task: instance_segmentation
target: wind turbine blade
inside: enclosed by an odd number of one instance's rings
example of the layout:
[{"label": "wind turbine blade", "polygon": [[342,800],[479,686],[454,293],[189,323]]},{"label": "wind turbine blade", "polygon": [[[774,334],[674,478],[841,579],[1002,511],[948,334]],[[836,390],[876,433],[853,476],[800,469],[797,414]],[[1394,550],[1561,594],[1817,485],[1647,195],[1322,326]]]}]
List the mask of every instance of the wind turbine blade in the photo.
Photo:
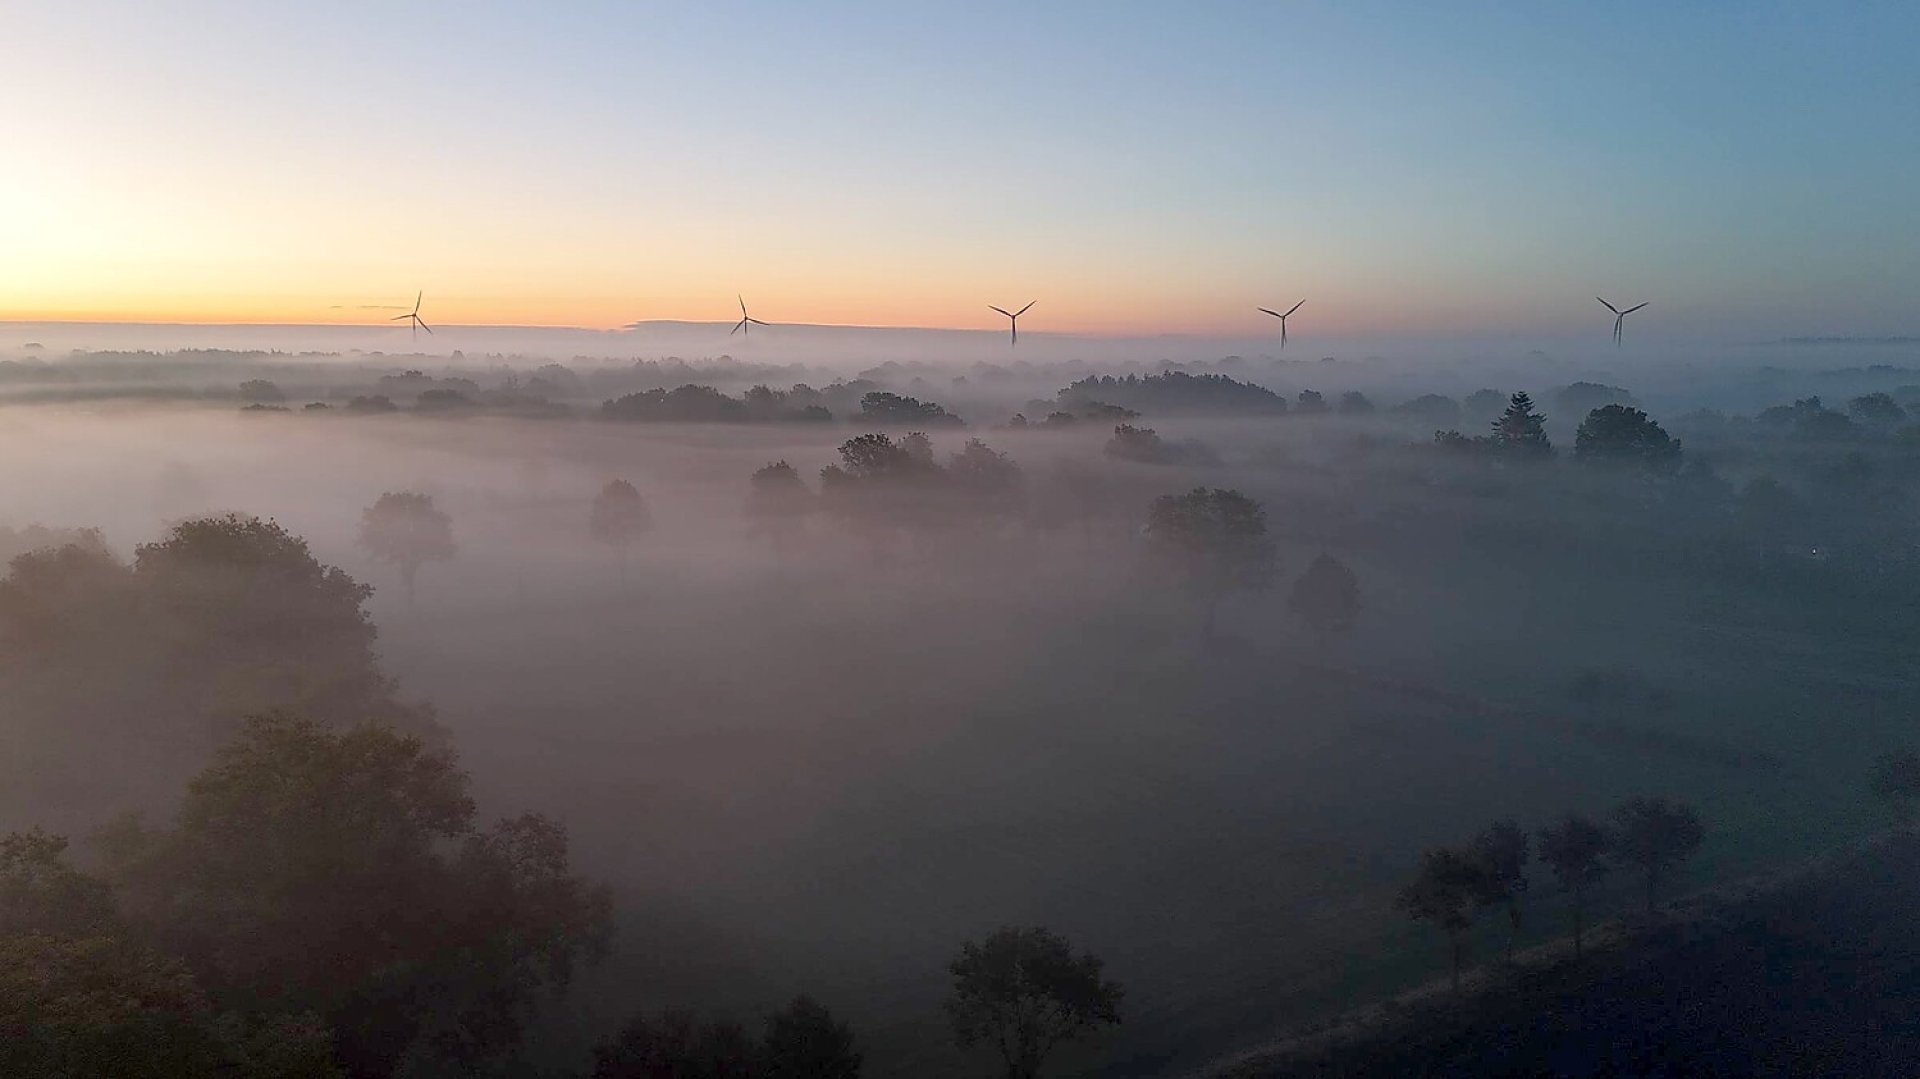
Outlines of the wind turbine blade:
[{"label": "wind turbine blade", "polygon": [[1619,310],[1602,298],[1597,297],[1595,298],[1611,311],[1617,315],[1620,314]]},{"label": "wind turbine blade", "polygon": [[403,314],[403,315],[391,317],[390,321],[398,321],[410,319],[414,317],[412,314]]},{"label": "wind turbine blade", "polygon": [[1629,314],[1649,306],[1650,302],[1649,301],[1628,309],[1624,312],[1622,312],[1622,316]]},{"label": "wind turbine blade", "polygon": [[730,330],[729,337],[740,331],[744,328],[746,324],[744,318],[740,323],[736,323]]},{"label": "wind turbine blade", "polygon": [[1303,299],[1287,312],[1289,316],[1300,308],[1304,304],[1305,300]]},{"label": "wind turbine blade", "polygon": [[1017,317],[1023,314],[1033,306],[1038,301],[1031,301],[1019,310],[1021,311],[1015,313],[1013,317]]},{"label": "wind turbine blade", "polygon": [[424,295],[423,290],[417,293],[416,303],[413,309],[413,314],[417,315],[417,313],[420,308]]},{"label": "wind turbine blade", "polygon": [[744,319],[747,315],[747,310],[745,306],[743,296],[737,294],[737,298]]},{"label": "wind turbine blade", "polygon": [[1282,317],[1279,312],[1262,307],[1257,307],[1256,310],[1278,318]]},{"label": "wind turbine blade", "polygon": [[755,318],[747,318],[745,321],[751,324],[766,326],[770,325],[763,321]]},{"label": "wind turbine blade", "polygon": [[1010,312],[997,306],[989,305],[990,309],[1002,314],[1004,316],[1011,318],[1016,317]]},{"label": "wind turbine blade", "polygon": [[433,332],[432,328],[422,320],[420,320],[416,315],[415,322],[420,328],[426,330],[431,335]]}]

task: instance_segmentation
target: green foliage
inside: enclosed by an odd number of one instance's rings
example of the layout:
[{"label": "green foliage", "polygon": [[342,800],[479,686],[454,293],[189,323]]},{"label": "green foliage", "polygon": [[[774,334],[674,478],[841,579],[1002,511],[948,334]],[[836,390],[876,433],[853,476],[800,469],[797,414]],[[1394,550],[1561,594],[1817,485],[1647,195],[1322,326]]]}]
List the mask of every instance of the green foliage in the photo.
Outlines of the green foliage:
[{"label": "green foliage", "polygon": [[1474,851],[1437,847],[1424,850],[1417,875],[1396,896],[1395,905],[1414,921],[1432,924],[1444,933],[1449,943],[1453,987],[1458,989],[1465,934],[1472,924],[1472,914],[1493,887],[1487,862]]},{"label": "green foliage", "polygon": [[967,942],[949,968],[954,983],[946,1007],[959,1045],[964,1049],[985,1041],[997,1050],[1011,1079],[1032,1079],[1046,1057],[1061,1042],[1086,1035],[1101,1026],[1120,1023],[1118,1008],[1125,992],[1119,984],[1102,977],[1103,961],[1090,953],[1074,954],[1068,940],[1045,928],[1005,926],[991,934],[982,943]]},{"label": "green foliage", "polygon": [[15,832],[0,837],[0,934],[46,933],[70,936],[94,933],[109,928],[114,920],[113,896],[108,885],[73,868],[66,860],[67,839],[38,830]]},{"label": "green foliage", "polygon": [[1262,386],[1218,374],[1195,375],[1180,371],[1167,371],[1156,375],[1091,376],[1078,380],[1058,392],[1057,400],[1071,415],[1095,403],[1104,403],[1155,416],[1201,415],[1222,416],[1264,416],[1284,414],[1288,411],[1287,399]]},{"label": "green foliage", "polygon": [[1576,434],[1575,459],[1589,462],[1634,465],[1653,471],[1670,471],[1679,464],[1682,445],[1642,411],[1621,404],[1612,404],[1593,410],[1581,424]]},{"label": "green foliage", "polygon": [[891,427],[959,427],[965,425],[963,421],[937,404],[883,391],[865,393],[860,402],[861,416],[864,421],[877,425]]},{"label": "green foliage", "polygon": [[1645,878],[1647,912],[1651,915],[1655,908],[1655,891],[1658,884],[1697,852],[1705,836],[1705,829],[1690,806],[1661,797],[1639,797],[1622,804],[1612,812],[1612,854],[1622,862],[1640,868]]},{"label": "green foliage", "polygon": [[758,1079],[758,1055],[751,1039],[739,1025],[728,1022],[702,1022],[686,1011],[668,1010],[656,1016],[637,1016],[615,1038],[596,1047],[593,1079]]},{"label": "green foliage", "polygon": [[565,832],[533,815],[478,829],[466,779],[448,754],[380,726],[331,731],[304,719],[256,717],[190,787],[171,831],[147,835],[118,871],[128,920],[170,952],[180,955],[223,1004],[253,1016],[315,1011],[338,1031],[340,1058],[357,1073],[388,1068],[409,1054],[464,1068],[511,1050],[542,990],[565,988],[577,958],[599,956],[609,929],[608,897],[569,873]]}]

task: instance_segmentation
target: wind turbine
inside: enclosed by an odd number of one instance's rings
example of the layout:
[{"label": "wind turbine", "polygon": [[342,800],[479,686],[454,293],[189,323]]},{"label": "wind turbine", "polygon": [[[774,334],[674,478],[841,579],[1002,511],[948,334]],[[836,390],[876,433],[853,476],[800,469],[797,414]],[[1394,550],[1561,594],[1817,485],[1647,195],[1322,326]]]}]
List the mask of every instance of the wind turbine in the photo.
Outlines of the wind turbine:
[{"label": "wind turbine", "polygon": [[389,321],[397,321],[410,320],[411,324],[412,336],[417,339],[417,331],[424,328],[430,335],[434,332],[421,319],[418,314],[423,296],[423,291],[417,294],[415,306],[410,313],[394,317]]},{"label": "wind turbine", "polygon": [[1033,306],[1038,301],[1031,301],[1017,312],[1010,312],[997,306],[989,305],[991,309],[1009,318],[1010,322],[1010,346],[1017,345],[1017,319]]},{"label": "wind turbine", "polygon": [[1287,329],[1286,320],[1305,303],[1304,299],[1284,313],[1261,307],[1256,309],[1279,319],[1281,324],[1281,348],[1284,349],[1287,339]]},{"label": "wind turbine", "polygon": [[1613,338],[1618,348],[1621,344],[1624,320],[1626,316],[1639,310],[1649,305],[1650,301],[1642,303],[1622,311],[1602,298],[1595,298],[1616,315],[1613,330]]},{"label": "wind turbine", "polygon": [[744,303],[744,299],[737,294],[742,315],[742,319],[734,325],[729,335],[730,336],[737,332],[748,332],[749,325],[760,325],[764,327],[768,325],[762,321],[755,319],[750,316]]}]

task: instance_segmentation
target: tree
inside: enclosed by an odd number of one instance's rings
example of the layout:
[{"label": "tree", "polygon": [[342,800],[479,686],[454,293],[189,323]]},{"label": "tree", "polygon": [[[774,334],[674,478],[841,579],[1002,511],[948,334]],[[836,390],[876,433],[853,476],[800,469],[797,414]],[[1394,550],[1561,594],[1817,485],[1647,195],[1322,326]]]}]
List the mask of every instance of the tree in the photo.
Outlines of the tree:
[{"label": "tree", "polygon": [[1561,888],[1572,896],[1574,937],[1577,958],[1583,954],[1584,898],[1586,889],[1604,879],[1609,867],[1607,858],[1612,846],[1606,828],[1586,817],[1569,812],[1558,825],[1543,829],[1539,835],[1539,858],[1549,866]]},{"label": "tree", "polygon": [[802,528],[806,515],[816,508],[816,498],[796,471],[784,459],[764,466],[751,474],[746,505],[751,534],[768,536],[778,549]]},{"label": "tree", "polygon": [[651,513],[645,501],[634,486],[625,480],[617,479],[608,482],[594,499],[589,516],[589,532],[593,539],[614,549],[619,555],[623,565],[631,546],[652,527]]},{"label": "tree", "polygon": [[1876,760],[1872,776],[1871,789],[1875,795],[1885,799],[1891,804],[1898,824],[1903,828],[1911,825],[1914,819],[1915,802],[1920,800],[1920,755],[1911,750],[1903,749],[1884,754]]},{"label": "tree", "polygon": [[1202,603],[1204,611],[1203,636],[1211,641],[1217,605],[1235,590],[1258,590],[1269,586],[1276,570],[1276,548],[1268,536],[1264,512],[1259,503],[1236,490],[1199,487],[1185,494],[1160,496],[1151,506],[1145,531],[1150,553],[1180,577],[1189,591]]},{"label": "tree", "polygon": [[1653,471],[1669,471],[1678,465],[1681,453],[1681,442],[1670,437],[1662,427],[1641,410],[1618,404],[1611,404],[1591,411],[1576,432],[1575,459],[1596,463],[1636,465]]},{"label": "tree", "polygon": [[1848,414],[1854,421],[1869,426],[1890,427],[1905,421],[1908,413],[1888,394],[1881,391],[1854,398],[1848,404]]},{"label": "tree", "polygon": [[1329,411],[1323,395],[1309,389],[1304,389],[1297,395],[1294,410],[1295,414],[1317,415]]},{"label": "tree", "polygon": [[1376,411],[1375,404],[1360,391],[1348,391],[1342,394],[1338,404],[1338,411],[1344,415],[1367,415]]},{"label": "tree", "polygon": [[1503,906],[1508,914],[1509,930],[1506,953],[1510,962],[1521,925],[1522,917],[1519,899],[1528,889],[1525,867],[1529,857],[1528,835],[1512,820],[1504,820],[1495,823],[1475,837],[1471,850],[1483,862],[1482,891],[1478,899],[1481,906]]},{"label": "tree", "polygon": [[1612,812],[1613,852],[1622,862],[1638,867],[1644,875],[1648,915],[1654,914],[1656,888],[1671,872],[1696,853],[1704,838],[1705,829],[1690,806],[1660,797],[1637,797],[1618,807]]},{"label": "tree", "polygon": [[128,922],[165,951],[179,955],[220,1004],[254,1018],[315,1011],[336,1031],[339,1059],[356,1075],[387,1075],[401,1060],[432,1061],[444,1073],[466,1073],[512,1050],[541,995],[566,987],[577,962],[602,955],[610,925],[607,893],[570,874],[565,830],[533,814],[479,828],[466,777],[449,752],[430,750],[417,740],[371,724],[334,732],[302,719],[257,716],[190,786],[170,830],[122,834],[115,870]]},{"label": "tree", "polygon": [[894,427],[965,427],[964,421],[937,404],[883,391],[868,392],[861,398],[860,407],[863,419],[876,425]]},{"label": "tree", "polygon": [[954,984],[946,1005],[959,1046],[964,1049],[985,1041],[993,1046],[1003,1061],[1008,1079],[1035,1079],[1045,1058],[1060,1042],[1085,1036],[1101,1026],[1120,1023],[1119,1007],[1125,990],[1117,983],[1102,977],[1103,961],[1086,951],[1076,956],[1067,940],[1046,928],[1004,926],[979,943],[965,942],[959,956],[948,965]]},{"label": "tree", "polygon": [[688,1012],[670,1009],[655,1016],[637,1015],[615,1038],[596,1047],[593,1079],[754,1079],[758,1076],[756,1048],[742,1027],[730,1022],[702,1022]]},{"label": "tree", "polygon": [[1352,630],[1361,606],[1357,577],[1345,564],[1323,552],[1312,562],[1307,570],[1294,584],[1288,599],[1288,607],[1317,634],[1324,646],[1332,634]]},{"label": "tree", "polygon": [[769,1016],[761,1049],[763,1079],[858,1079],[864,1057],[854,1047],[854,1037],[849,1025],[834,1018],[831,1012],[808,996],[802,994],[780,1011]]},{"label": "tree", "polygon": [[1004,519],[1018,516],[1023,507],[1025,478],[1020,468],[1007,454],[993,450],[979,439],[969,439],[961,452],[951,455],[947,469],[954,493],[965,502],[964,509],[975,519]]},{"label": "tree", "polygon": [[386,492],[363,513],[359,542],[374,559],[397,566],[410,603],[414,595],[417,570],[427,562],[451,560],[456,550],[449,516],[435,507],[431,496],[412,492]]},{"label": "tree", "polygon": [[1489,889],[1486,864],[1475,853],[1448,848],[1430,848],[1422,853],[1420,869],[1414,879],[1396,897],[1395,906],[1415,921],[1429,923],[1440,929],[1448,939],[1452,988],[1458,991],[1467,930],[1471,928],[1473,910]]},{"label": "tree", "polygon": [[1529,395],[1523,391],[1514,392],[1502,416],[1493,422],[1489,445],[1497,454],[1521,460],[1538,460],[1551,456],[1552,448],[1544,429],[1545,418],[1536,411]]},{"label": "tree", "polygon": [[238,391],[242,400],[252,404],[274,405],[282,403],[285,399],[285,394],[274,382],[262,379],[250,379],[239,384]]},{"label": "tree", "polygon": [[310,1015],[287,1015],[251,1025],[236,1015],[219,1015],[183,964],[140,945],[107,935],[68,936],[34,932],[0,936],[0,1073],[10,1076],[73,1077],[113,1076],[117,1079],[174,1079],[181,1076],[230,1076],[236,1079],[336,1079],[342,1074],[332,1060],[327,1029]]},{"label": "tree", "polygon": [[66,838],[37,830],[14,832],[0,838],[0,935],[30,932],[74,936],[96,933],[113,924],[115,916],[111,888],[103,881],[80,872],[68,864],[65,855],[68,844]]}]

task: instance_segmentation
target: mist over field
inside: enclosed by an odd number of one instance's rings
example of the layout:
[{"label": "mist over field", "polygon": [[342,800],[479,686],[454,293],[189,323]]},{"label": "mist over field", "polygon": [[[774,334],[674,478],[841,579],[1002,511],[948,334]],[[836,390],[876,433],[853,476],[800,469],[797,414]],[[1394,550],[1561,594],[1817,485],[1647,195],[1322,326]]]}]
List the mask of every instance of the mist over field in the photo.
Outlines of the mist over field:
[{"label": "mist over field", "polygon": [[[95,836],[134,811],[159,824],[250,715],[308,708],[340,730],[373,720],[456,751],[484,821],[535,810],[564,827],[571,871],[609,888],[610,946],[530,1019],[515,1058],[529,1068],[576,1068],[632,1015],[671,1007],[748,1020],[805,991],[854,1027],[872,1075],[969,1075],[981,1060],[952,1046],[943,1006],[954,949],[1006,925],[1044,925],[1098,956],[1125,991],[1123,1023],[1052,1058],[1060,1074],[1160,1075],[1194,1070],[1316,1017],[1434,977],[1439,946],[1394,905],[1425,851],[1507,818],[1535,827],[1646,795],[1684,799],[1711,836],[1670,888],[1692,890],[1788,864],[1872,830],[1882,815],[1865,780],[1877,756],[1903,745],[1914,705],[1914,472],[1920,357],[1903,344],[1776,346],[1747,367],[1709,356],[1664,374],[1616,361],[1209,360],[1167,367],[997,355],[963,361],[675,360],[138,352],[19,351],[0,375],[0,540],[16,563],[0,594],[10,697],[0,827],[67,834],[79,865],[103,865]],[[376,634],[357,689],[331,680],[338,630],[240,554],[178,530],[228,513],[269,521],[372,592],[363,607]],[[1260,573],[1217,576],[1206,547],[1170,547],[1158,500],[1199,490],[1239,492],[1264,515]],[[376,501],[402,491],[429,497],[453,541],[406,572],[367,532]],[[1680,444],[1575,435],[1608,408],[1645,408]],[[1317,619],[1300,583],[1324,557],[1350,571],[1358,602]],[[1537,944],[1563,933],[1568,900],[1540,873],[1518,939]],[[1552,457],[1497,422],[1515,390],[1532,394]],[[1632,910],[1636,885],[1622,870],[1587,903]],[[613,480],[630,483],[641,508],[595,508]],[[789,463],[785,501],[762,493],[757,470]],[[1473,955],[1495,956],[1506,931],[1480,920]]]}]

